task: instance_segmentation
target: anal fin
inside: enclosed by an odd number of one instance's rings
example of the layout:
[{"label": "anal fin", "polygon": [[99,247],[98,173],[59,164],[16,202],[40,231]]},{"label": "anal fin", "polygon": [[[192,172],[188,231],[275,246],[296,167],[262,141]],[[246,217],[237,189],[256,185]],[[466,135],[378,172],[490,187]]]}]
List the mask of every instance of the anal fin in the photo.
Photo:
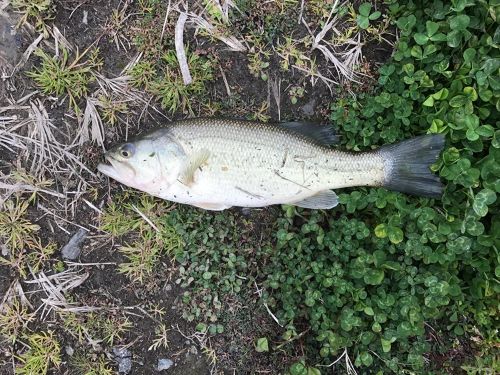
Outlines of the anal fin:
[{"label": "anal fin", "polygon": [[198,203],[191,203],[193,206],[207,210],[214,211],[221,211],[223,210],[232,207],[227,205],[214,203],[200,202],[196,202]]},{"label": "anal fin", "polygon": [[202,149],[197,152],[189,157],[185,164],[184,168],[180,174],[178,180],[182,183],[187,186],[191,186],[194,182],[194,175],[197,169],[203,166],[207,161],[210,155],[210,151],[206,149]]},{"label": "anal fin", "polygon": [[300,201],[291,203],[296,206],[305,208],[314,209],[330,209],[338,205],[338,198],[334,191],[328,190],[324,190],[326,191],[321,191],[314,195],[304,199]]}]

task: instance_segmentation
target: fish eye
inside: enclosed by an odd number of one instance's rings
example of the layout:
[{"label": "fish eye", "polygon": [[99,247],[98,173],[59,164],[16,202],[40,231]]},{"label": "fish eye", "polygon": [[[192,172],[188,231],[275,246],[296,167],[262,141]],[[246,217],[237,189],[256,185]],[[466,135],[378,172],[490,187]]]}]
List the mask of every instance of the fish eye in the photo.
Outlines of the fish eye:
[{"label": "fish eye", "polygon": [[127,143],[120,148],[120,155],[125,158],[129,158],[132,156],[133,156],[135,149],[134,145],[130,143]]}]

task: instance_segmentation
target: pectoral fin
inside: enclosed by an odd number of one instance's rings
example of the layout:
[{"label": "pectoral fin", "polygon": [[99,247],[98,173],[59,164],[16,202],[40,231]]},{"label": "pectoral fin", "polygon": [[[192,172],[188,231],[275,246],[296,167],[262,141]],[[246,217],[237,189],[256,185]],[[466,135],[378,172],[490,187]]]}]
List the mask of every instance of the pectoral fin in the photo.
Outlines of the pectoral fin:
[{"label": "pectoral fin", "polygon": [[324,190],[326,191],[321,191],[314,195],[298,202],[290,203],[296,206],[305,208],[314,209],[330,209],[338,205],[338,197],[333,191],[329,190]]},{"label": "pectoral fin", "polygon": [[206,149],[201,149],[196,153],[190,156],[186,162],[184,168],[179,177],[180,182],[187,186],[191,186],[194,182],[194,175],[197,169],[203,166],[207,161],[211,153]]}]

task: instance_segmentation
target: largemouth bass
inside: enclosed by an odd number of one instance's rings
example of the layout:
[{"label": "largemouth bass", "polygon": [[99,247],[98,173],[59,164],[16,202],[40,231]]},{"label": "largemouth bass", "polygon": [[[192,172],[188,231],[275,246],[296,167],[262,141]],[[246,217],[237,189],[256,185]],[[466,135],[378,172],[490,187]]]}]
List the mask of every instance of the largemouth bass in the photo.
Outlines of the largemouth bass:
[{"label": "largemouth bass", "polygon": [[199,118],[175,122],[126,143],[113,147],[104,155],[109,164],[99,164],[98,171],[126,185],[167,200],[194,206],[209,210],[223,210],[233,206],[246,207],[260,207],[277,204],[287,204],[316,209],[330,209],[338,204],[337,196],[331,189],[360,186],[376,186],[411,194],[438,198],[442,192],[442,186],[437,176],[431,173],[429,166],[435,162],[444,145],[444,137],[440,135],[425,135],[367,152],[356,153],[339,151],[328,146],[336,139],[330,127],[311,124],[296,123],[272,124],[234,120],[208,119]]}]

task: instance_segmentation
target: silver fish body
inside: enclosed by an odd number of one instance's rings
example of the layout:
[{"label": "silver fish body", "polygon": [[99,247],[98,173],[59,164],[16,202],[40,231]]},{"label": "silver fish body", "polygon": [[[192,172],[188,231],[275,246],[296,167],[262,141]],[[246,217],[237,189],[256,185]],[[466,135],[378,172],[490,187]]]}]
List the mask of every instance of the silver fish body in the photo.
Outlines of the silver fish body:
[{"label": "silver fish body", "polygon": [[[383,186],[420,195],[437,196],[440,192],[439,180],[429,172],[428,167],[436,158],[443,146],[443,139],[439,136],[424,136],[393,146],[387,146],[375,151],[356,153],[338,151],[327,146],[323,143],[332,139],[326,126],[290,124],[292,126],[233,120],[205,119],[193,119],[175,122],[130,142],[118,146],[107,152],[106,157],[110,164],[100,164],[98,170],[124,184],[164,199],[212,210],[222,210],[233,206],[248,207],[260,207],[277,204],[291,204],[311,208],[331,208],[337,204],[337,197],[331,189],[358,186]],[[398,178],[402,180],[398,189]]]}]

